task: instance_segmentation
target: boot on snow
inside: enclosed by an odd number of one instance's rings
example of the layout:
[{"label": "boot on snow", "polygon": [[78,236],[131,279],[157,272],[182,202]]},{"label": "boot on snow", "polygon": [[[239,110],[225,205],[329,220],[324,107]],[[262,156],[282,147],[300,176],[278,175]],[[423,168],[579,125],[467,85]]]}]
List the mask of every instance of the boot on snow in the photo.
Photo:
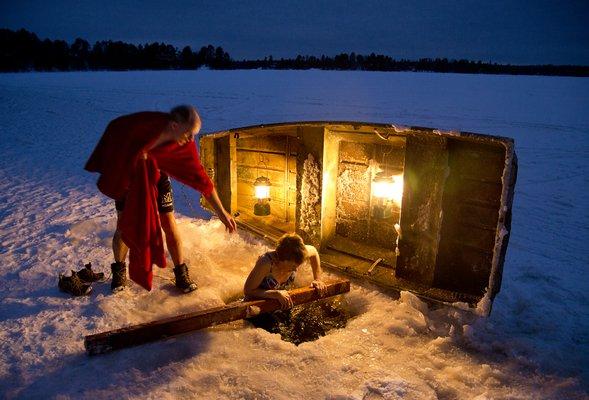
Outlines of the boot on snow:
[{"label": "boot on snow", "polygon": [[124,261],[122,262],[116,262],[111,265],[112,276],[111,289],[112,292],[118,292],[124,289],[127,284],[126,265]]},{"label": "boot on snow", "polygon": [[83,282],[78,276],[76,272],[72,270],[70,277],[61,274],[59,276],[58,286],[61,291],[68,293],[74,296],[79,296],[88,295],[91,291],[91,286],[88,284]]},{"label": "boot on snow", "polygon": [[193,291],[197,289],[196,283],[191,280],[188,273],[188,269],[185,263],[174,266],[175,282],[176,287],[183,291],[184,293],[188,293]]},{"label": "boot on snow", "polygon": [[92,270],[92,266],[90,262],[87,265],[86,263],[84,268],[77,272],[78,277],[84,282],[90,283],[100,281],[104,279],[104,273],[101,272],[97,273]]}]

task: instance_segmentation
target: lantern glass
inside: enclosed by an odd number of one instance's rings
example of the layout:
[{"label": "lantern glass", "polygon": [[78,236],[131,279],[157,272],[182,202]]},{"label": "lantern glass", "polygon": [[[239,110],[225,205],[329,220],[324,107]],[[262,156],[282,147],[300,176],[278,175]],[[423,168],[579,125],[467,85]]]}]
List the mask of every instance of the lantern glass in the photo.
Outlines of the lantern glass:
[{"label": "lantern glass", "polygon": [[379,199],[387,201],[391,201],[399,205],[401,205],[403,193],[403,175],[386,175],[381,172],[374,177],[372,184],[372,188],[373,196]]},{"label": "lantern glass", "polygon": [[270,197],[270,186],[266,185],[256,185],[255,188],[255,197],[258,199],[265,199]]},{"label": "lantern glass", "polygon": [[386,181],[375,181],[373,185],[373,195],[378,198],[389,199],[387,200],[392,200],[394,193],[394,182],[390,181]]},{"label": "lantern glass", "polygon": [[271,214],[270,205],[270,180],[266,177],[258,177],[254,183],[254,197],[258,200],[254,205],[254,215],[261,216],[267,216]]},{"label": "lantern glass", "polygon": [[255,192],[254,194],[255,198],[260,199],[269,199],[270,197],[270,188],[271,184],[269,179],[266,177],[262,176],[255,179],[254,186]]}]

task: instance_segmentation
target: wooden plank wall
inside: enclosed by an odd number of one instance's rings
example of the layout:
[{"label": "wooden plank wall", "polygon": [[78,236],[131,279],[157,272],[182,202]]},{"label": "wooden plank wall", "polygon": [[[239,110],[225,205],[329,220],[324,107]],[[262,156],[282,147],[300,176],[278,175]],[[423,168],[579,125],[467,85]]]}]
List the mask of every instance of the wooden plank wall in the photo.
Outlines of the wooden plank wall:
[{"label": "wooden plank wall", "polygon": [[236,212],[232,207],[231,176],[231,137],[228,135],[215,139],[215,179],[218,195],[225,209],[231,212]]},{"label": "wooden plank wall", "polygon": [[270,196],[271,216],[283,222],[294,222],[296,210],[296,160],[298,149],[298,138],[291,136],[270,135],[264,136],[237,138],[237,208],[242,213],[253,215],[253,208],[256,201],[254,194],[254,182],[258,176],[267,176],[271,180]]},{"label": "wooden plank wall", "polygon": [[375,200],[371,197],[371,185],[374,170],[370,164],[376,162],[382,168],[395,174],[403,174],[404,152],[404,147],[400,145],[393,146],[368,143],[357,143],[346,141],[340,141],[340,159],[337,186],[336,234],[352,240],[374,245],[388,249],[394,249],[397,235],[393,225],[399,222],[400,208],[394,204],[393,216],[386,219],[377,219],[372,217],[372,206]]},{"label": "wooden plank wall", "polygon": [[402,234],[399,243],[400,255],[397,259],[395,275],[399,278],[405,279],[421,285],[430,286],[434,283],[435,276],[436,258],[439,246],[439,234],[441,227],[440,214],[442,210],[442,202],[444,186],[448,169],[448,156],[446,138],[417,135],[408,137],[406,142],[404,184],[403,209],[400,222]]},{"label": "wooden plank wall", "polygon": [[449,139],[448,144],[450,173],[446,182],[442,204],[443,218],[439,251],[436,263],[435,283],[436,287],[478,295],[482,295],[489,283],[502,189],[502,175],[505,164],[505,149],[500,145],[483,144]]}]

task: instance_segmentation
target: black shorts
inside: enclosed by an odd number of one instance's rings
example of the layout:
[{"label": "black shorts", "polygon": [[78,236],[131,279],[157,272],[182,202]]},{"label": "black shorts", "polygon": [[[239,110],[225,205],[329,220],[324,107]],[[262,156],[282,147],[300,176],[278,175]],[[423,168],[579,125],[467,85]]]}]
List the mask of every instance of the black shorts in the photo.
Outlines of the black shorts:
[{"label": "black shorts", "polygon": [[[157,197],[158,209],[160,213],[166,213],[174,211],[174,205],[172,188],[170,178],[164,173],[160,171],[160,178],[157,184],[158,195]],[[115,206],[117,211],[123,211],[125,204],[125,199],[115,200]]]}]

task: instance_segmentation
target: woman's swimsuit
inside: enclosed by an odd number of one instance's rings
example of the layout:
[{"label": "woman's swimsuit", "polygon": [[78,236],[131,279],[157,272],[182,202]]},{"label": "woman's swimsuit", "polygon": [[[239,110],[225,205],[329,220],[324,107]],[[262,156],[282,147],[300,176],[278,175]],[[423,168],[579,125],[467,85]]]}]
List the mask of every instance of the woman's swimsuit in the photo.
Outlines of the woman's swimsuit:
[{"label": "woman's swimsuit", "polygon": [[295,271],[291,272],[287,280],[281,283],[272,275],[272,268],[274,264],[278,261],[275,253],[271,252],[268,252],[261,256],[261,258],[265,256],[270,264],[270,270],[269,274],[264,277],[261,282],[258,288],[266,290],[285,290],[289,288],[293,283],[295,278]]}]

